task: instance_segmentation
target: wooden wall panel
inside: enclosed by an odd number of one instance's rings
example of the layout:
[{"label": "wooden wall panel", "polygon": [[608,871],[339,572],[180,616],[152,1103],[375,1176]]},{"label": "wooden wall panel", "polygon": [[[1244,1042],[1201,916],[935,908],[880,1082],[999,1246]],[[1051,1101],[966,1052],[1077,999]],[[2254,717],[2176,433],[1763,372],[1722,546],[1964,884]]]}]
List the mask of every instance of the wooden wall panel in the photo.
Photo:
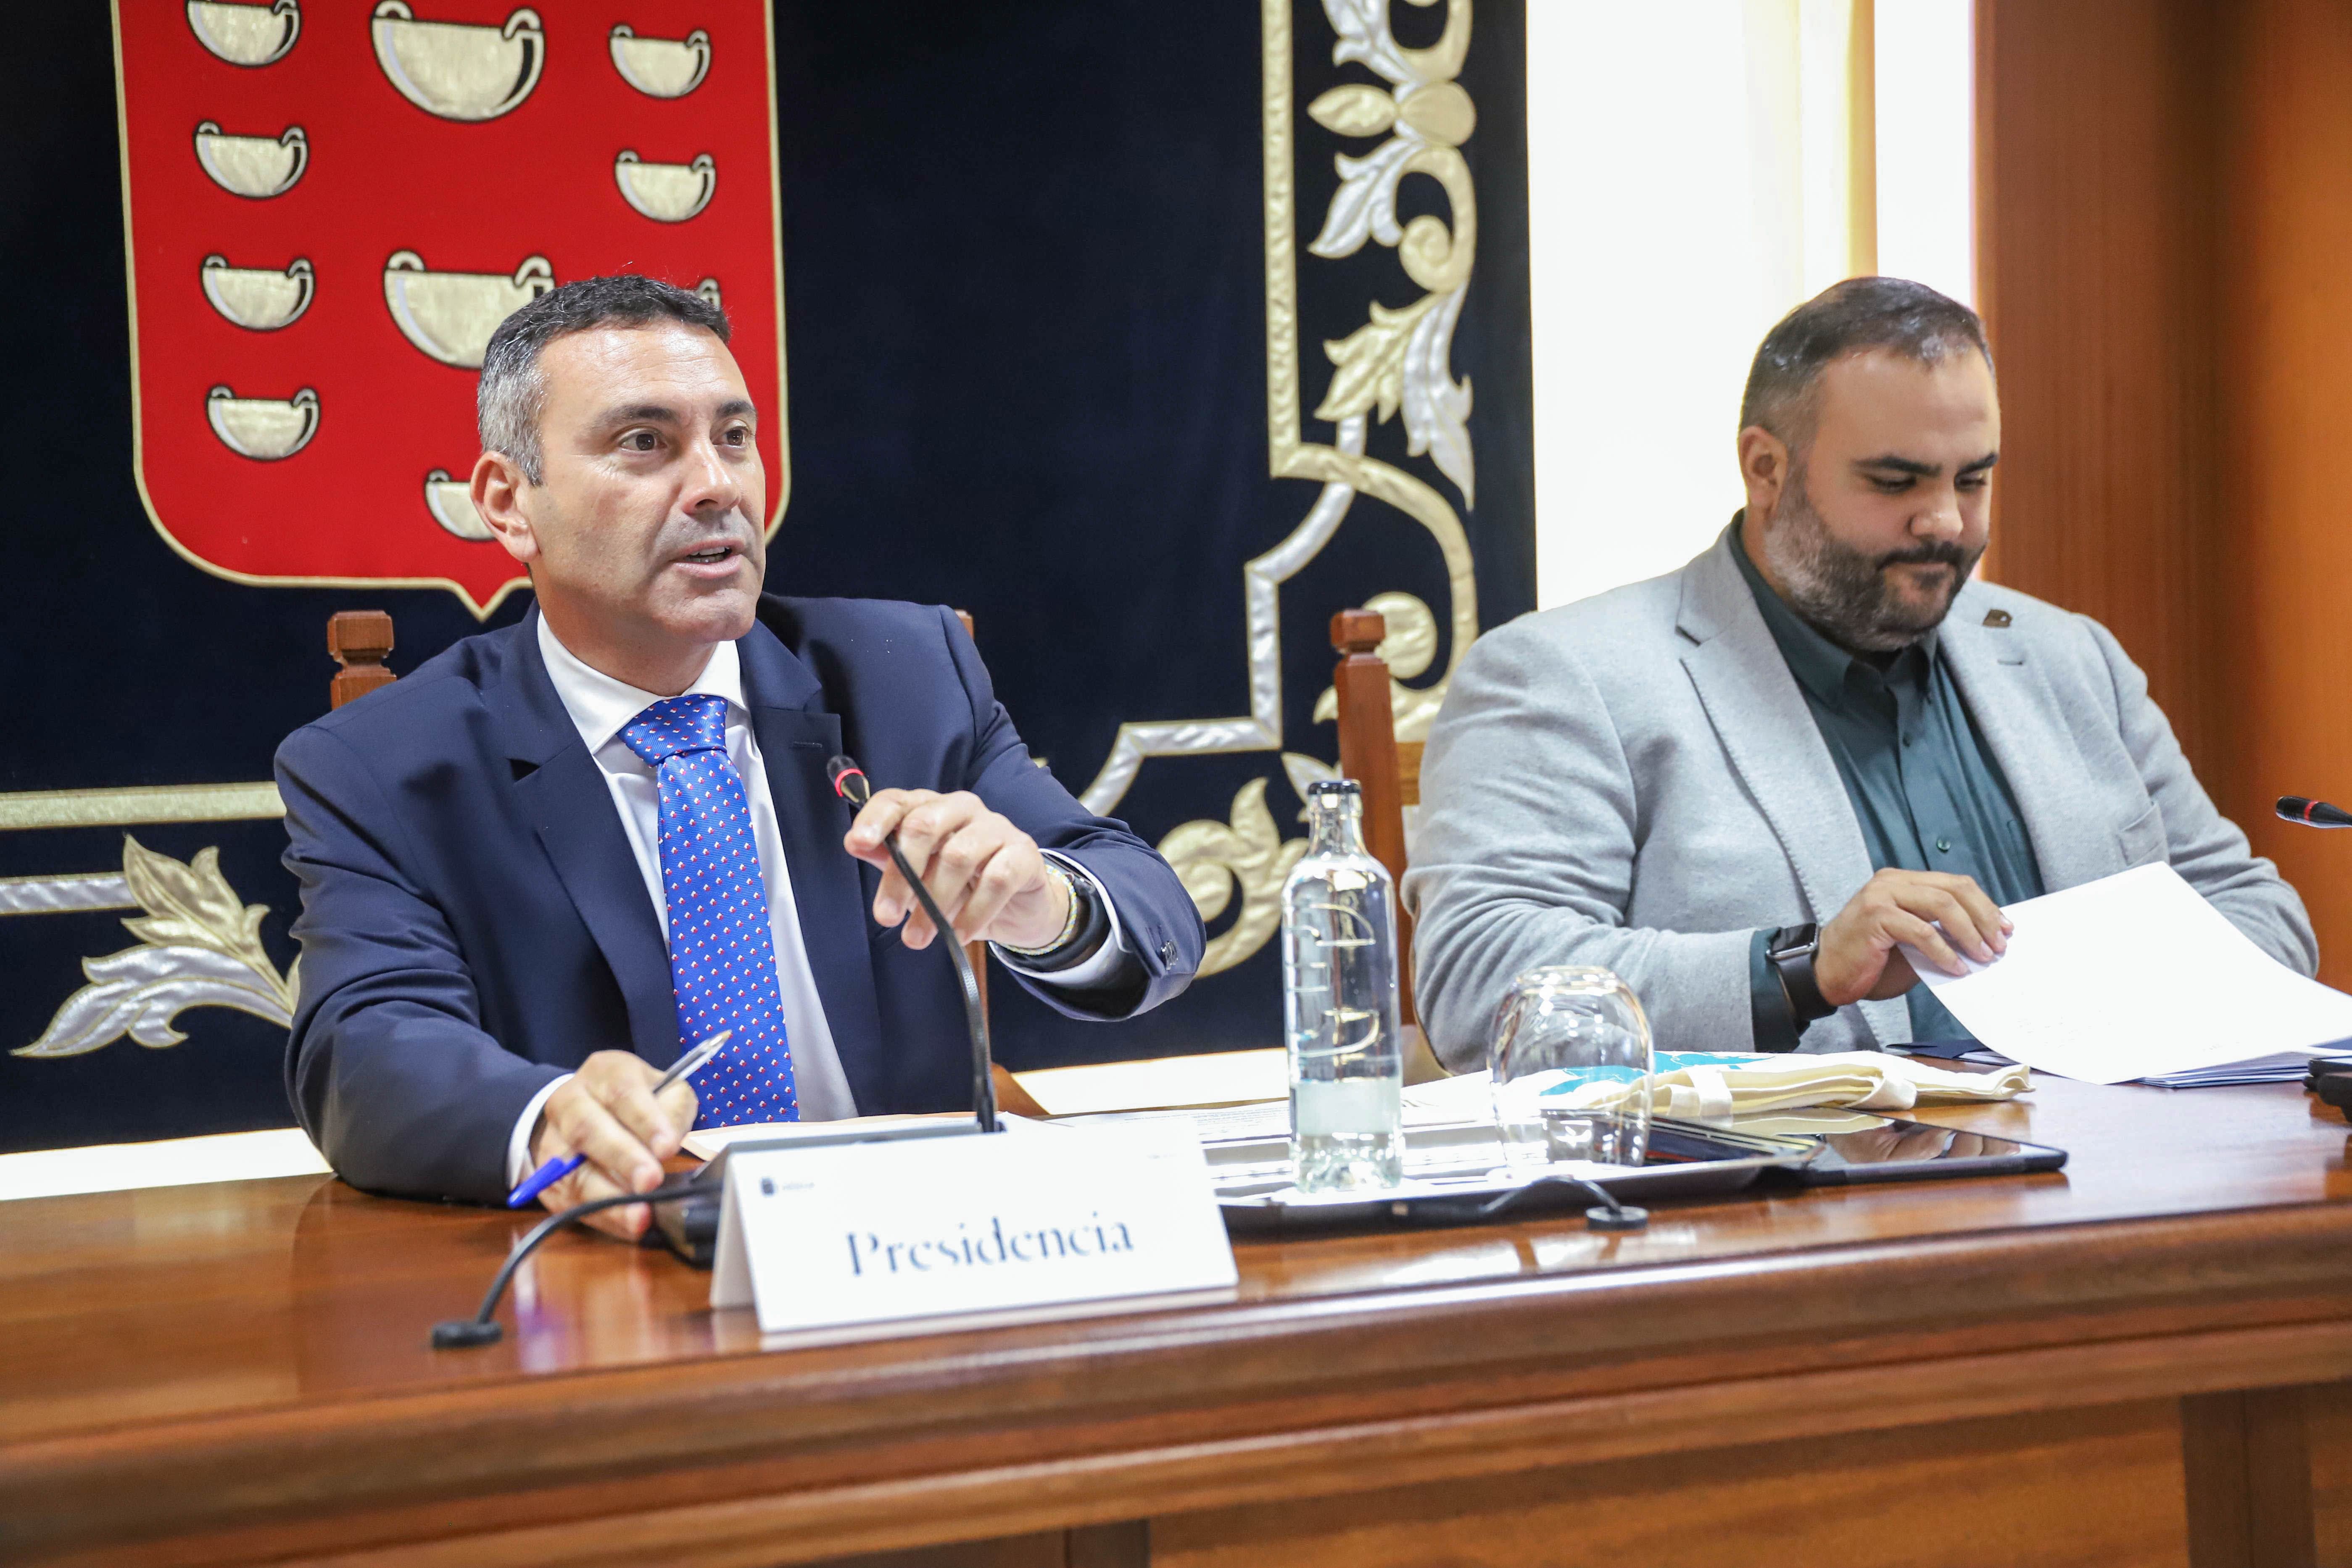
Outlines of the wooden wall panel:
[{"label": "wooden wall panel", "polygon": [[2323,835],[2276,822],[2265,807],[2281,792],[2352,797],[2352,729],[2346,695],[2347,633],[2352,631],[2352,9],[2334,0],[2242,0],[2226,7],[2234,30],[2221,78],[2228,110],[2219,208],[2226,222],[2222,263],[2224,489],[2214,531],[2231,553],[2231,618],[2215,674],[2239,706],[2237,762],[2228,804],[2304,895],[2320,931],[2324,979],[2352,989],[2352,835]]},{"label": "wooden wall panel", "polygon": [[2003,413],[1991,576],[2104,621],[2144,669],[2195,763],[2208,768],[2227,748],[2220,693],[2206,673],[2220,607],[2211,584],[2220,549],[2209,525],[2217,495],[2210,171],[2215,150],[2208,9],[2196,0],[1987,0],[1979,7],[1979,290],[1995,347]]},{"label": "wooden wall panel", "polygon": [[2004,421],[1991,575],[2105,622],[2142,667],[2207,789],[2305,896],[2320,934],[2324,979],[2352,989],[2352,836],[2332,838],[2275,822],[2269,804],[2283,792],[2352,797],[2352,724],[2336,688],[2352,605],[2352,499],[2342,458],[2352,405],[2352,7],[2327,0],[1979,0],[1979,286],[2000,364]]}]

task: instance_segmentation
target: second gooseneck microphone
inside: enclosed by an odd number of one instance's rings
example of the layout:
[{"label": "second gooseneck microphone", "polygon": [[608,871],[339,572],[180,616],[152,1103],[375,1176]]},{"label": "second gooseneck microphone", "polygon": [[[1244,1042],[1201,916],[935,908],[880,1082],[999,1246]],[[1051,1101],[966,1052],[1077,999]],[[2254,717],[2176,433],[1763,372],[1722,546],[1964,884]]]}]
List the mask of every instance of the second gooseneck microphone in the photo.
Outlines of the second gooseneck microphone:
[{"label": "second gooseneck microphone", "polygon": [[2279,818],[2321,828],[2352,827],[2352,814],[2328,803],[2296,795],[2284,795],[2277,800],[2275,809]]},{"label": "second gooseneck microphone", "polygon": [[[961,986],[972,1058],[974,1112],[982,1132],[1001,1132],[992,1073],[992,1057],[986,1014],[977,979],[953,928],[941,912],[930,892],[900,851],[895,829],[884,837],[889,855],[945,945]],[[871,796],[870,783],[856,761],[845,755],[835,755],[827,763],[827,774],[836,793],[855,808],[862,809]]]}]

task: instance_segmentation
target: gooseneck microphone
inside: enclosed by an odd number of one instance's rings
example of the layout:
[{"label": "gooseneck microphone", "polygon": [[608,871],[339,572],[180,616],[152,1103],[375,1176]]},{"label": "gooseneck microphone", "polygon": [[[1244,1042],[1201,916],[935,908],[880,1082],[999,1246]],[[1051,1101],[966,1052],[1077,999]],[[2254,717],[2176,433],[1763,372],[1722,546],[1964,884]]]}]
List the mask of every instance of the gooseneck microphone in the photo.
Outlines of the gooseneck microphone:
[{"label": "gooseneck microphone", "polygon": [[2278,798],[2275,808],[2277,816],[2285,820],[2321,828],[2352,827],[2352,813],[2327,803],[2298,795],[2285,795]]},{"label": "gooseneck microphone", "polygon": [[[895,829],[884,837],[890,857],[943,942],[961,986],[972,1059],[974,1110],[982,1132],[1001,1132],[992,1073],[992,1057],[987,1019],[976,976],[950,922],[944,917],[930,892],[900,851]],[[871,784],[856,761],[845,755],[835,755],[827,763],[827,773],[837,794],[855,808],[862,809],[871,796]]]},{"label": "gooseneck microphone", "polygon": [[498,1342],[504,1331],[495,1318],[496,1310],[517,1269],[545,1240],[565,1226],[599,1212],[637,1204],[656,1205],[709,1196],[715,1198],[723,1192],[723,1184],[673,1176],[652,1192],[613,1195],[588,1200],[549,1216],[515,1245],[491,1283],[474,1319],[450,1319],[433,1325],[429,1342],[433,1349],[470,1349]]}]

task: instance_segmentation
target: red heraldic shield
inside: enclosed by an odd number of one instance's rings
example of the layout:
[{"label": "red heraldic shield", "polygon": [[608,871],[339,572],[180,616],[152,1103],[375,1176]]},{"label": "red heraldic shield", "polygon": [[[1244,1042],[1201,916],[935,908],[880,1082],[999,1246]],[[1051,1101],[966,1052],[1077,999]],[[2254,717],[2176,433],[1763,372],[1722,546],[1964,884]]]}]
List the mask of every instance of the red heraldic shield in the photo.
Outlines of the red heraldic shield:
[{"label": "red heraldic shield", "polygon": [[448,586],[482,616],[525,579],[471,509],[467,482],[478,451],[474,395],[484,345],[506,314],[555,284],[624,270],[660,278],[720,300],[733,322],[732,348],[758,403],[773,526],[788,492],[772,37],[765,0],[115,0],[133,354],[137,473],[152,521],[175,550],[207,572],[257,584]]}]

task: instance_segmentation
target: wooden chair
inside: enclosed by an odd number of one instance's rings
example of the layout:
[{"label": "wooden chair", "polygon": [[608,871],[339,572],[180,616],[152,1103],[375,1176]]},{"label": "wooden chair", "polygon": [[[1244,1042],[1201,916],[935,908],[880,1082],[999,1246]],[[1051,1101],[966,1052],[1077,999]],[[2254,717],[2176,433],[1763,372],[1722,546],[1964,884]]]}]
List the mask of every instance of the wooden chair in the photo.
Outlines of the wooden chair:
[{"label": "wooden chair", "polygon": [[340,667],[331,681],[330,704],[333,710],[397,679],[383,661],[394,647],[393,622],[389,613],[374,610],[336,612],[327,619],[327,647]]},{"label": "wooden chair", "polygon": [[[1389,666],[1376,652],[1387,631],[1384,616],[1370,609],[1347,609],[1335,614],[1330,624],[1331,642],[1340,658],[1334,674],[1340,773],[1357,781],[1362,792],[1366,847],[1402,886],[1408,862],[1403,811],[1418,804],[1423,742],[1395,740]],[[1409,1084],[1445,1076],[1419,1026],[1412,995],[1412,918],[1400,900],[1397,909],[1401,1022],[1406,1032],[1406,1077]]]},{"label": "wooden chair", "polygon": [[[385,611],[340,611],[328,617],[328,649],[340,667],[331,681],[330,709],[339,707],[397,679],[382,662],[394,646],[392,617]],[[1043,1116],[1045,1111],[1000,1063],[992,1068],[1000,1110],[1020,1115]],[[981,988],[983,1007],[987,999],[986,944],[974,942],[968,948]],[[957,612],[969,634],[972,625],[968,614]]]}]

